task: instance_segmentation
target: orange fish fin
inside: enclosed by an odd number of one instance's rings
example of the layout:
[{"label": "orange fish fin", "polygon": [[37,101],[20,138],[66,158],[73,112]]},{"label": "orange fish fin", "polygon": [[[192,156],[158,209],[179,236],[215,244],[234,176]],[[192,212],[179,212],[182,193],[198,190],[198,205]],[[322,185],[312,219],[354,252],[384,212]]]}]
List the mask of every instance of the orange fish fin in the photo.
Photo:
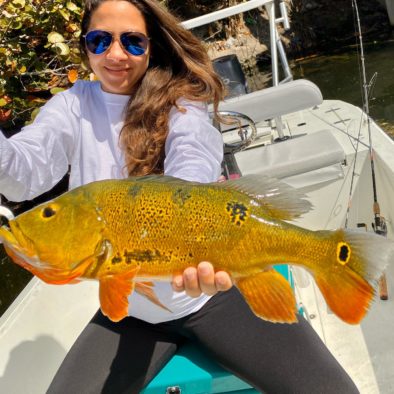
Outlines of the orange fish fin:
[{"label": "orange fish fin", "polygon": [[378,280],[387,266],[394,258],[394,242],[380,235],[372,233],[353,230],[345,230],[341,229],[333,232],[319,232],[325,237],[331,238],[336,244],[335,251],[333,264],[327,259],[322,272],[311,270],[320,289],[328,305],[337,316],[349,324],[358,324],[366,314],[374,298]]},{"label": "orange fish fin", "polygon": [[128,297],[134,289],[135,284],[133,280],[138,270],[138,268],[125,274],[111,275],[104,276],[100,278],[99,295],[101,310],[103,314],[113,321],[116,322],[121,320],[128,315]]},{"label": "orange fish fin", "polygon": [[326,273],[323,275],[315,275],[315,280],[327,303],[331,310],[340,318],[344,321],[350,324],[358,324],[363,318],[367,312],[375,294],[374,289],[369,283],[360,276],[349,269],[344,272],[343,270]]},{"label": "orange fish fin", "polygon": [[283,323],[292,323],[297,322],[296,311],[296,302],[293,291],[288,281],[280,274],[276,271],[272,269],[247,277],[239,279],[236,283],[236,285],[254,313],[261,318],[272,322]]},{"label": "orange fish fin", "polygon": [[154,286],[153,282],[137,282],[135,285],[135,291],[137,292],[148,299],[153,303],[158,306],[170,312],[172,312],[164,305],[163,305],[157,297],[153,289],[153,285]]}]

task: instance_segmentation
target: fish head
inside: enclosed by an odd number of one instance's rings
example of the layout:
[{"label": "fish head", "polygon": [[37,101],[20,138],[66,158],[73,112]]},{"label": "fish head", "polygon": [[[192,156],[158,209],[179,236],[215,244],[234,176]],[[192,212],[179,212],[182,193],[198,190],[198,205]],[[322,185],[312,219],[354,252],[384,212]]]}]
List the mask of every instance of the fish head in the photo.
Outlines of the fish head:
[{"label": "fish head", "polygon": [[94,263],[104,252],[102,246],[106,244],[103,239],[104,221],[97,205],[83,189],[76,189],[55,199],[37,206],[13,219],[8,221],[7,225],[0,228],[0,239],[4,244],[6,251],[15,262],[48,283],[67,283],[82,275],[90,264]]}]

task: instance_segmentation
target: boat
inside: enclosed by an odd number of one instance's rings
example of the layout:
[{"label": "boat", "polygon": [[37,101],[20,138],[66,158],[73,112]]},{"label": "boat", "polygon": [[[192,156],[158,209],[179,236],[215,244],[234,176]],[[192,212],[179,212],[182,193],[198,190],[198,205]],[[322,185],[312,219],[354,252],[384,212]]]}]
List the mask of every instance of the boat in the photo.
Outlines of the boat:
[{"label": "boat", "polygon": [[[278,24],[288,27],[288,20],[284,3],[280,1],[279,16],[273,0],[251,0],[246,2],[183,22],[185,27],[200,32],[202,27],[230,17],[255,11],[263,13],[269,25],[272,75],[272,87],[251,91],[244,76],[234,80],[228,78],[230,95],[219,105],[223,117],[237,118],[241,126],[235,128],[227,124],[217,124],[223,133],[225,152],[224,173],[230,178],[253,174],[275,177],[305,193],[315,208],[296,221],[298,225],[314,230],[346,227],[375,232],[394,240],[394,142],[370,117],[367,110],[339,100],[325,100],[318,86],[305,79],[293,80],[278,32]],[[98,308],[98,284],[86,281],[77,285],[53,286],[33,278],[0,319],[0,392],[16,394],[40,394],[44,393],[70,347]],[[314,281],[305,271],[290,267],[285,274],[292,282],[300,309],[327,346],[353,379],[362,394],[394,393],[394,294],[394,264],[388,267],[377,291],[380,295],[360,325],[349,325],[341,321],[329,310]],[[163,392],[172,393],[256,393],[253,388],[220,368],[197,349],[182,348],[142,393],[147,394]],[[228,62],[232,71],[238,68],[236,56],[226,56],[216,60],[216,64]]]}]

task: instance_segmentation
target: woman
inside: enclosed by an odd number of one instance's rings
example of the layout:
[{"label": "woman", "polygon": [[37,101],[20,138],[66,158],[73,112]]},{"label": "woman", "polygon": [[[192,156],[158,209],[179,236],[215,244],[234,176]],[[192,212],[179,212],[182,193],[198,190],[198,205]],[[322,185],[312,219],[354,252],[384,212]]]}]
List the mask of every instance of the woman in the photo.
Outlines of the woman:
[{"label": "woman", "polygon": [[[68,91],[55,96],[42,108],[35,122],[10,140],[0,138],[1,160],[0,186],[9,199],[20,200],[33,197],[49,189],[71,168],[70,187],[105,178],[162,173],[189,180],[211,182],[219,179],[222,156],[222,144],[220,136],[210,124],[205,103],[212,100],[215,108],[223,95],[223,88],[198,40],[180,26],[178,21],[153,0],[87,0],[82,25],[81,47],[87,56],[90,66],[100,82],[80,82]],[[356,393],[357,389],[308,324],[300,317],[298,325],[276,325],[256,318],[235,288],[231,288],[231,280],[225,272],[215,273],[209,263],[203,262],[195,269],[189,268],[180,276],[174,278],[173,285],[156,282],[155,291],[161,302],[173,312],[159,308],[137,294],[131,295],[129,316],[118,323],[113,323],[98,311],[67,355],[47,393],[137,393],[147,384],[174,353],[179,345],[189,340],[197,341],[217,361],[261,391],[276,393]]]}]

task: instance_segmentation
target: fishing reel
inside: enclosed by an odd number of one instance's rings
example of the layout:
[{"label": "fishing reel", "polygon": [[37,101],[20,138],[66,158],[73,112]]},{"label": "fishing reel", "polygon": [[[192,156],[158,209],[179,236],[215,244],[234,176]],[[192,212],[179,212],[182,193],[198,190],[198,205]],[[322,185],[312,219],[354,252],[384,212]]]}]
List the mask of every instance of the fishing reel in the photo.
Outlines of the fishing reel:
[{"label": "fishing reel", "polygon": [[376,215],[375,218],[375,222],[373,223],[372,224],[373,229],[376,234],[381,235],[386,237],[387,235],[387,226],[385,218],[379,215]]},{"label": "fishing reel", "polygon": [[[0,227],[3,226],[7,226],[9,221],[15,218],[15,217],[11,210],[8,208],[2,205],[0,205]],[[2,241],[0,238],[0,243],[1,245]]]},{"label": "fishing reel", "polygon": [[[375,202],[374,206],[374,210],[375,216],[374,221],[372,224],[373,229],[375,233],[384,237],[387,237],[387,226],[386,221],[384,217],[380,216],[380,211],[379,204]],[[383,275],[379,279],[378,285],[379,289],[379,296],[381,300],[388,300],[388,289],[386,276],[383,272]]]}]

